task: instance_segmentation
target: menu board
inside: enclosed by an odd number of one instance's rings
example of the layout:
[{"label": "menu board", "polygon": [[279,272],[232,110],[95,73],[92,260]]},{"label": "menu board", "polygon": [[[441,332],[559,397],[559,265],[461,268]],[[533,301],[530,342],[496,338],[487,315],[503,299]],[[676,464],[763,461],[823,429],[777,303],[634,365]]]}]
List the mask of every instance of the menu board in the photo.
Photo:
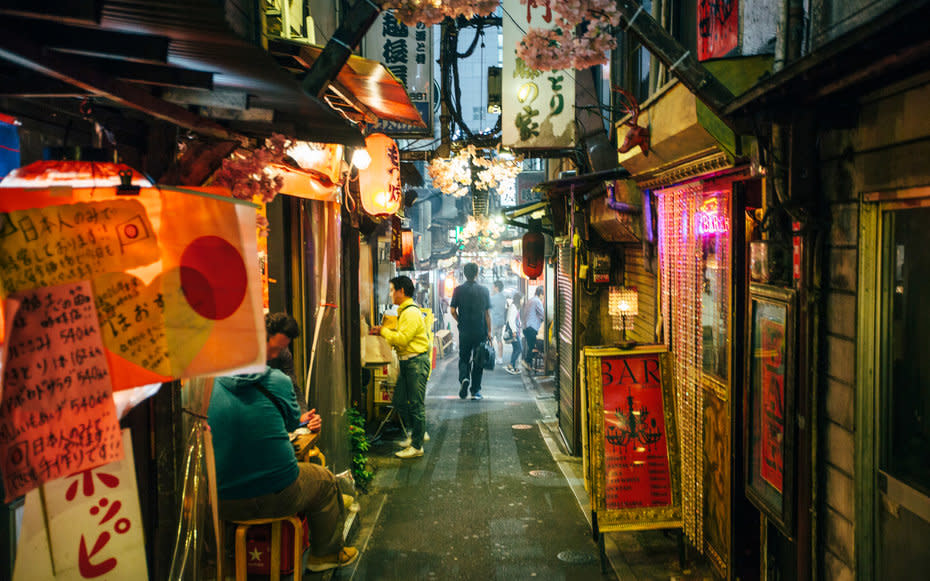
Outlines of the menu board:
[{"label": "menu board", "polygon": [[585,348],[585,357],[588,400],[588,444],[586,450],[592,483],[592,508],[597,514],[598,531],[668,528],[681,527],[680,478],[678,444],[674,410],[674,392],[667,359],[668,353],[664,346],[643,346],[628,350],[593,347]]},{"label": "menu board", "polygon": [[41,484],[120,459],[123,455],[120,432],[98,320],[89,283],[80,282],[44,288],[40,291],[25,291],[11,295],[8,301],[18,306],[12,328],[19,331],[7,346],[7,358],[4,370],[4,389],[0,407],[0,457],[8,502]]}]

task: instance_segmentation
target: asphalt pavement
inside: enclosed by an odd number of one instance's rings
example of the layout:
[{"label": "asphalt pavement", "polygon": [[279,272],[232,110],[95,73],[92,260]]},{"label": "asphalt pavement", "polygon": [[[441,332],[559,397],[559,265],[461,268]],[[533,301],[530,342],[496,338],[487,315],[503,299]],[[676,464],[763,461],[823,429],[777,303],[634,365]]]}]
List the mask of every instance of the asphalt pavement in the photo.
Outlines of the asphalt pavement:
[{"label": "asphalt pavement", "polygon": [[431,440],[424,444],[424,457],[400,460],[393,455],[401,431],[391,426],[369,452],[376,474],[369,493],[361,496],[360,528],[350,541],[363,552],[356,564],[337,572],[334,578],[360,580],[572,580],[617,579],[612,571],[602,575],[597,546],[592,540],[590,527],[569,482],[550,450],[541,399],[552,399],[552,394],[538,393],[521,376],[508,374],[501,367],[485,372],[482,401],[458,398],[457,355],[453,353],[440,361],[429,382],[427,396],[427,425]]}]

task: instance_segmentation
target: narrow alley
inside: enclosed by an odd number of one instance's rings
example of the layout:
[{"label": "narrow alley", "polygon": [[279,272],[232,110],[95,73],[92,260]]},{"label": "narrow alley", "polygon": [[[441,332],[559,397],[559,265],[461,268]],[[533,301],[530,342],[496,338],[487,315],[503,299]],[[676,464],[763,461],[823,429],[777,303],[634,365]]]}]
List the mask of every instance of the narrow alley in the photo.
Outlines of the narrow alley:
[{"label": "narrow alley", "polygon": [[341,573],[342,578],[391,580],[396,579],[614,579],[613,574],[601,575],[597,547],[591,536],[591,530],[567,480],[554,459],[541,428],[546,406],[554,402],[552,393],[537,393],[523,376],[507,374],[500,366],[484,375],[482,401],[458,399],[456,355],[443,359],[432,374],[427,395],[427,424],[431,440],[424,445],[425,454],[421,459],[403,460],[393,457],[400,430],[386,432],[370,451],[378,469],[371,493],[363,497],[362,525],[355,543],[363,553],[355,570]]}]

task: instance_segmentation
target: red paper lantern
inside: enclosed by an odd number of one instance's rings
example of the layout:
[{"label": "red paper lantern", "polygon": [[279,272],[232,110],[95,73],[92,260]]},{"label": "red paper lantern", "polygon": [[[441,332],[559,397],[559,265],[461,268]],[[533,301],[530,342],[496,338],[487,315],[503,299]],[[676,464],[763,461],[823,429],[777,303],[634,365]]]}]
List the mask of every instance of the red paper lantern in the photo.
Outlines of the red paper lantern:
[{"label": "red paper lantern", "polygon": [[523,236],[522,243],[523,258],[522,263],[523,272],[529,279],[536,279],[543,273],[545,246],[545,240],[544,235],[540,232],[528,232]]},{"label": "red paper lantern", "polygon": [[365,212],[372,216],[386,216],[396,213],[400,206],[402,200],[399,150],[395,140],[383,134],[375,133],[365,138],[366,148],[371,160],[367,168],[358,170],[358,183],[362,206]]}]

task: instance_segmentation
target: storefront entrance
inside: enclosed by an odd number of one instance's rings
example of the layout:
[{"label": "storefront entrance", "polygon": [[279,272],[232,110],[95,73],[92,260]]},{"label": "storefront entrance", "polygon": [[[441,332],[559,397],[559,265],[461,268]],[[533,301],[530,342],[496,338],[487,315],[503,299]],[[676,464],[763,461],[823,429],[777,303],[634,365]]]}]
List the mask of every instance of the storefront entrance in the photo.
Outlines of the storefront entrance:
[{"label": "storefront entrance", "polygon": [[865,475],[873,481],[861,483],[872,513],[861,515],[873,523],[874,543],[867,543],[874,552],[873,578],[887,580],[912,579],[915,571],[930,569],[930,554],[927,550],[927,541],[930,537],[930,464],[927,459],[930,437],[930,343],[927,332],[930,327],[930,279],[927,274],[930,269],[930,228],[930,190],[927,197],[916,203],[899,199],[864,206],[863,232],[869,234],[863,242],[873,241],[873,245],[863,247],[863,254],[871,254],[876,266],[870,269],[865,263],[870,257],[862,256],[860,264],[867,278],[863,300],[874,305],[874,340],[871,336],[867,311],[863,312],[865,342],[874,341],[875,358],[865,363],[874,365],[874,373],[860,375],[865,407],[872,407],[871,425],[864,431],[874,433],[873,444],[863,443],[863,461],[872,468]]}]

